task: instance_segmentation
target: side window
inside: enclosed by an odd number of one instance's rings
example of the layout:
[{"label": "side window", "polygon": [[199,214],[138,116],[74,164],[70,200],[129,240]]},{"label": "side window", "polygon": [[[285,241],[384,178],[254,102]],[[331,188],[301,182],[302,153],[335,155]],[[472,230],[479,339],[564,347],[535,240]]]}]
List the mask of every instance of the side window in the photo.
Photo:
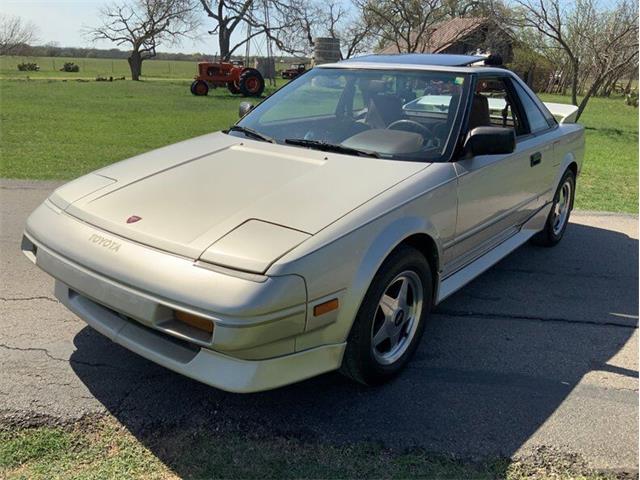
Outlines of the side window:
[{"label": "side window", "polygon": [[528,121],[531,133],[534,133],[548,129],[549,125],[548,121],[535,103],[528,94],[517,82],[513,82],[516,92],[519,98]]},{"label": "side window", "polygon": [[473,96],[469,122],[469,130],[479,126],[492,126],[509,127],[514,128],[516,135],[526,134],[524,124],[521,119],[512,99],[506,84],[504,80],[499,78],[479,78]]}]

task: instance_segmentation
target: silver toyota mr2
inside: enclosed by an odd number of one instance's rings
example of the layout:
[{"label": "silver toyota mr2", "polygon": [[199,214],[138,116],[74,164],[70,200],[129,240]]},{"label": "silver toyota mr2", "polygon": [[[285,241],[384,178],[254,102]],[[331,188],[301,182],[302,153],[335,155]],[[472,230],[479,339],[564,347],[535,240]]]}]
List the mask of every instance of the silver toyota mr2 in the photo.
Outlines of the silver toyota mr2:
[{"label": "silver toyota mr2", "polygon": [[574,123],[576,107],[543,103],[515,74],[503,68],[483,66],[481,57],[409,54],[369,56],[317,67],[300,76],[254,107],[243,103],[241,120],[226,131],[213,133],[149,152],[88,174],[57,189],[29,218],[21,247],[27,257],[55,279],[55,296],[89,325],[122,346],[172,370],[227,391],[248,392],[270,389],[338,369],[359,382],[376,385],[396,375],[411,359],[433,307],[527,241],[548,247],[560,242],[567,227],[584,152],[584,128]]}]

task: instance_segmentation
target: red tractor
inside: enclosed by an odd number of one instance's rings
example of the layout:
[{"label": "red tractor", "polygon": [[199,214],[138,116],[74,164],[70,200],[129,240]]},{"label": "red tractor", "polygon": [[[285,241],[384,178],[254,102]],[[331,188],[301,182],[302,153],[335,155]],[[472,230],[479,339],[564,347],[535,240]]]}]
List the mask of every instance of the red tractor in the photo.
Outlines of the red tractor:
[{"label": "red tractor", "polygon": [[245,96],[253,96],[258,97],[262,95],[265,85],[264,79],[258,70],[234,64],[230,62],[219,62],[215,63],[207,62],[200,62],[198,65],[198,74],[191,86],[191,93],[198,96],[207,95],[210,88],[225,87],[233,94],[241,94]]}]

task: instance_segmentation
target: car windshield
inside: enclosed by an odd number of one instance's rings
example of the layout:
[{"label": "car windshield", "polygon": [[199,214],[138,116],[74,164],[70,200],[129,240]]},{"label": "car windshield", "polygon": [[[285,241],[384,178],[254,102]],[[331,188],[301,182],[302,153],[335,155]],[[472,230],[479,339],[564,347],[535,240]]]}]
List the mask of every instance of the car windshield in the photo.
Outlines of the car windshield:
[{"label": "car windshield", "polygon": [[463,90],[468,82],[466,75],[449,72],[316,68],[292,81],[264,101],[238,122],[237,127],[229,130],[228,134],[259,139],[259,134],[271,141],[299,148],[313,148],[355,155],[362,154],[369,156],[390,159],[422,161],[439,161],[445,152],[458,116]]}]

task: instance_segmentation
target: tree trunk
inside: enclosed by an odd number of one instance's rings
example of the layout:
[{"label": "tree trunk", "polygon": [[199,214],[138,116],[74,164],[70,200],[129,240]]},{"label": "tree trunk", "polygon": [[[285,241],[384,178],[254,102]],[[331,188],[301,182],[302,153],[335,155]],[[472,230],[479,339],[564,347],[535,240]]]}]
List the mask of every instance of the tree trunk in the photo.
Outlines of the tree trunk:
[{"label": "tree trunk", "polygon": [[580,103],[578,107],[578,111],[576,117],[576,122],[578,121],[584,111],[586,107],[588,102],[593,95],[600,87],[603,81],[603,77],[600,76],[595,79],[591,86],[587,91],[585,95]]},{"label": "tree trunk", "polygon": [[230,58],[230,42],[231,32],[225,27],[227,26],[220,25],[219,29],[218,40],[219,38],[220,59],[223,61],[228,61]]},{"label": "tree trunk", "polygon": [[128,58],[128,62],[130,67],[132,80],[136,81],[140,81],[142,62],[143,61],[142,57],[138,51],[133,51]]},{"label": "tree trunk", "polygon": [[571,86],[571,90],[572,104],[578,107],[578,103],[577,96],[578,98],[579,79],[579,75],[578,62],[574,60],[571,64],[571,79],[572,81]]}]

